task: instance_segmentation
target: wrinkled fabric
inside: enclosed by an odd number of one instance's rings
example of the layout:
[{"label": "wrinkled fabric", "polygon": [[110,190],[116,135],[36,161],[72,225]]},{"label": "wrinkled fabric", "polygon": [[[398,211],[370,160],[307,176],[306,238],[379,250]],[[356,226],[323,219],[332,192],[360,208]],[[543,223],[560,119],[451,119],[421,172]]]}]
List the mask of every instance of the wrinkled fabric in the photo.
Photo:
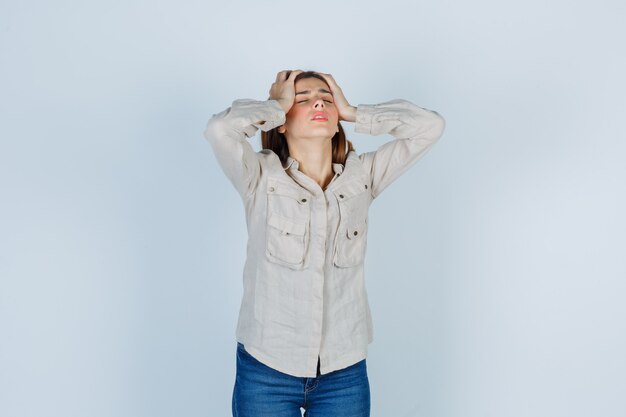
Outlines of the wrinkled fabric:
[{"label": "wrinkled fabric", "polygon": [[258,361],[247,352],[244,345],[237,343],[236,354],[236,374],[231,403],[232,415],[236,417],[259,417],[263,416],[280,417],[302,416],[301,407],[307,411],[303,416],[346,417],[370,417],[371,399],[366,359],[340,370],[312,378],[293,377],[275,370]]},{"label": "wrinkled fabric", "polygon": [[276,100],[238,99],[229,108],[209,118],[204,135],[211,145],[219,165],[241,196],[245,209],[248,234],[247,256],[243,272],[243,293],[235,337],[255,359],[274,369],[296,377],[317,377],[318,356],[321,375],[345,368],[366,358],[368,346],[373,340],[372,320],[364,279],[364,261],[367,245],[368,213],[371,202],[396,179],[414,164],[443,134],[446,122],[438,113],[418,106],[406,100],[397,99],[377,104],[357,105],[355,132],[373,135],[390,134],[395,138],[383,144],[375,151],[358,154],[350,150],[344,164],[332,163],[334,177],[325,190],[298,169],[300,163],[290,156],[284,165],[273,151],[266,149],[255,152],[248,141],[259,129],[267,131],[283,124],[286,119],[285,112]]}]

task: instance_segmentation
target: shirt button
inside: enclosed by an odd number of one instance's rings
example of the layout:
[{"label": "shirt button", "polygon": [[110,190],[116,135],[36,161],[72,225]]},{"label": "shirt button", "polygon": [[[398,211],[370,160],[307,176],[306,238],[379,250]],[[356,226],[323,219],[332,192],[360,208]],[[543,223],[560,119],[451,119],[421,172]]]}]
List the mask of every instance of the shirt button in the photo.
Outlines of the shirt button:
[{"label": "shirt button", "polygon": [[305,198],[301,199],[301,202],[305,203],[307,200],[308,199]]},{"label": "shirt button", "polygon": [[269,190],[271,192],[272,192],[276,189],[274,187],[270,187]]},{"label": "shirt button", "polygon": [[365,189],[369,188],[368,187],[367,183],[366,185],[365,183]]},{"label": "shirt button", "polygon": [[353,232],[354,236],[358,235],[358,231],[355,231]]},{"label": "shirt button", "polygon": [[344,195],[342,194],[339,195],[340,198],[344,198]]}]

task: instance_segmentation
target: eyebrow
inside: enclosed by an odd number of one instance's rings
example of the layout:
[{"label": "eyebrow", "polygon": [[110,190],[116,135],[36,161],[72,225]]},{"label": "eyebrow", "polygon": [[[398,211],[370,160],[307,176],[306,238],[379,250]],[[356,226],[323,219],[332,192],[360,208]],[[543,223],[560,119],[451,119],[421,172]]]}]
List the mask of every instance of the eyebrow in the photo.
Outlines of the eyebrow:
[{"label": "eyebrow", "polygon": [[[308,90],[306,90],[304,91],[294,93],[297,95],[302,94],[308,94],[312,91]],[[318,91],[325,93],[332,94],[331,92],[325,89],[321,88]]]}]

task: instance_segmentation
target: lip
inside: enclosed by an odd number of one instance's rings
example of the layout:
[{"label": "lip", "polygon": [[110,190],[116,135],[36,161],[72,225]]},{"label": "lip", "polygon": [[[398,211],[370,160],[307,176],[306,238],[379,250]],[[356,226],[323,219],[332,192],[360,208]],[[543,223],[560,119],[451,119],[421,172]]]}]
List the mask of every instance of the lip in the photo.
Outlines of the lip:
[{"label": "lip", "polygon": [[[315,112],[313,115],[311,120],[316,121],[328,121],[328,116],[326,113],[322,112]],[[316,116],[321,116],[324,118],[322,119],[315,119]]]}]

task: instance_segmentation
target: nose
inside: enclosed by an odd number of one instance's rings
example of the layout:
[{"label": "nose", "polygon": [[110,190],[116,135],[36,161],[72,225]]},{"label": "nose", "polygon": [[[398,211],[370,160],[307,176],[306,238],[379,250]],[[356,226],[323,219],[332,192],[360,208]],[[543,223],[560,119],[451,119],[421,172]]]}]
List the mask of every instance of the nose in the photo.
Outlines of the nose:
[{"label": "nose", "polygon": [[323,108],[325,107],[324,100],[320,97],[318,97],[318,98],[314,100],[314,108]]}]

